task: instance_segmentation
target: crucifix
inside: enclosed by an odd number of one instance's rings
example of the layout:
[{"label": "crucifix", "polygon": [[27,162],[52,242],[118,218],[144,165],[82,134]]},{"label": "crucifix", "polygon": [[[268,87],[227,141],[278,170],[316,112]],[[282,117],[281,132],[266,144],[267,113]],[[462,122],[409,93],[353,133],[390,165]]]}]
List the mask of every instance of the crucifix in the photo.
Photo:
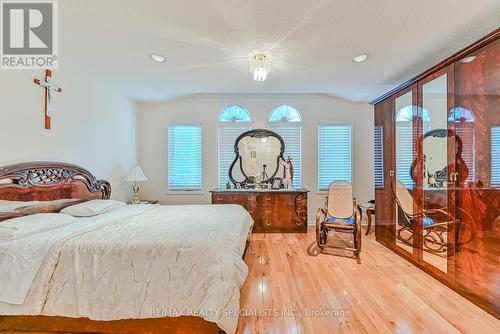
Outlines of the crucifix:
[{"label": "crucifix", "polygon": [[44,87],[45,95],[45,105],[44,109],[45,125],[45,129],[51,129],[51,118],[53,114],[52,97],[53,92],[62,92],[62,89],[56,86],[52,79],[52,70],[46,70],[45,75],[45,80],[43,81],[39,79],[34,79],[34,83]]}]

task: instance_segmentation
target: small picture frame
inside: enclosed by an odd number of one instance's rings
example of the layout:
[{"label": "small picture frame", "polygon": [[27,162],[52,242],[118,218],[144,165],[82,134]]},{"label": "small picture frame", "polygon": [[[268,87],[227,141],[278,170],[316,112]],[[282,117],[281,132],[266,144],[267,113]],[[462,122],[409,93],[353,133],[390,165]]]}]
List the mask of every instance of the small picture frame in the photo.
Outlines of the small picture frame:
[{"label": "small picture frame", "polygon": [[279,190],[281,188],[282,184],[282,178],[274,178],[272,182],[271,189],[275,190]]}]

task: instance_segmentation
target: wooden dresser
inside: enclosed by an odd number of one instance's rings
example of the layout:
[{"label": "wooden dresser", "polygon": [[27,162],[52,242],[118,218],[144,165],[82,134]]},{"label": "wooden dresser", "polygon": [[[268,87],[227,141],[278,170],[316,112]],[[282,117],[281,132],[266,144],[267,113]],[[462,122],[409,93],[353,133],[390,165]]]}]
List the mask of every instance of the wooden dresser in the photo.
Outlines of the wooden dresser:
[{"label": "wooden dresser", "polygon": [[308,190],[302,189],[297,189],[293,190],[212,190],[212,204],[238,204],[244,207],[251,215],[254,221],[253,233],[271,233],[278,232],[282,233],[293,232],[307,233],[307,196]]}]

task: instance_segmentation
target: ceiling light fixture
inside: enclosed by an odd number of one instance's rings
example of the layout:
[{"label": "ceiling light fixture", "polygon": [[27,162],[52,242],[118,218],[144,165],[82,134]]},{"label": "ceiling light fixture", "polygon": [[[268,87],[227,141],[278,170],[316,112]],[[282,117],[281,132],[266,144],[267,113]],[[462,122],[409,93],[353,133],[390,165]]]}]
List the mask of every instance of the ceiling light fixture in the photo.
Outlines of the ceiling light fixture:
[{"label": "ceiling light fixture", "polygon": [[356,55],[352,60],[356,63],[360,63],[366,61],[368,58],[368,54],[363,53],[363,54]]},{"label": "ceiling light fixture", "polygon": [[476,56],[470,56],[466,57],[460,60],[460,63],[465,64],[465,63],[469,63],[475,60],[476,58]]},{"label": "ceiling light fixture", "polygon": [[266,54],[262,52],[253,51],[249,56],[250,60],[250,70],[253,75],[254,81],[262,82],[266,80],[267,76],[270,71],[270,65],[271,59],[270,55]]},{"label": "ceiling light fixture", "polygon": [[153,60],[159,63],[163,63],[166,62],[166,57],[162,55],[158,54],[152,54],[151,53],[150,58]]}]

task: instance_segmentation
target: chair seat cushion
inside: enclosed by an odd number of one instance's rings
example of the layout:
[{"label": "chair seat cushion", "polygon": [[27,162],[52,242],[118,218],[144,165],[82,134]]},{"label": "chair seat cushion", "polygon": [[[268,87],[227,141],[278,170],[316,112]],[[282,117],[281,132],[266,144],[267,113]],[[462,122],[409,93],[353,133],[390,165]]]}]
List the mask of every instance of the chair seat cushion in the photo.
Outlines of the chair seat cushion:
[{"label": "chair seat cushion", "polygon": [[[428,227],[434,225],[436,222],[431,218],[427,216],[424,216],[423,219],[423,227]],[[414,218],[410,218],[411,223],[413,223]]]},{"label": "chair seat cushion", "polygon": [[334,223],[332,222],[339,223],[351,224],[354,225],[355,223],[355,219],[351,217],[349,218],[340,218],[328,217],[325,221],[325,222],[329,222]]}]

